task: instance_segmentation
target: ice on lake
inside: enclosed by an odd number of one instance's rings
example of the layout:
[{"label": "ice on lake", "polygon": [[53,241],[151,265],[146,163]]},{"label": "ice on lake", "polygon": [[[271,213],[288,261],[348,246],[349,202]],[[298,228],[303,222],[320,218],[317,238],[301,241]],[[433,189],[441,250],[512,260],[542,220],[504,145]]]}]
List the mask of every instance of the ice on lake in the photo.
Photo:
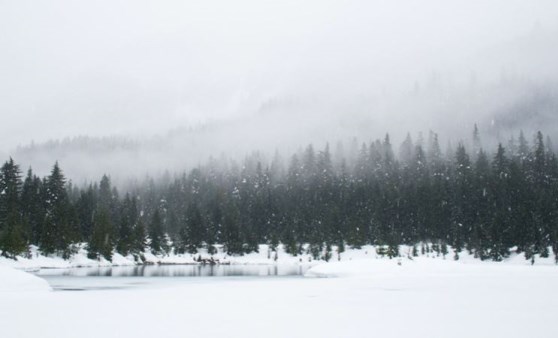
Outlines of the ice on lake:
[{"label": "ice on lake", "polygon": [[141,266],[90,267],[59,269],[42,269],[34,273],[48,282],[55,291],[75,291],[121,289],[128,288],[168,286],[179,283],[194,282],[192,278],[201,277],[205,280],[214,277],[234,279],[243,278],[269,278],[302,277],[309,267],[305,265],[145,265]]}]

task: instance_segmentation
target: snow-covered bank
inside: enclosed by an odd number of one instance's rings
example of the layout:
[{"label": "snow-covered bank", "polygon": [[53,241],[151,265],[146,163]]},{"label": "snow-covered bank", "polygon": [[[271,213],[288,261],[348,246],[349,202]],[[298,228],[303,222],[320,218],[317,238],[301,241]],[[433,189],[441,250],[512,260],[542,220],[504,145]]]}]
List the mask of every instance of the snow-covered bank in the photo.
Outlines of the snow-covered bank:
[{"label": "snow-covered bank", "polygon": [[200,264],[200,261],[212,261],[218,264],[237,264],[241,265],[250,264],[266,265],[273,264],[314,264],[318,262],[312,258],[309,254],[303,254],[295,256],[286,253],[280,245],[276,252],[270,249],[268,245],[259,245],[259,251],[243,255],[229,255],[224,251],[222,246],[217,246],[217,253],[209,255],[206,249],[199,249],[197,253],[193,254],[177,254],[173,253],[156,255],[148,251],[144,252],[141,260],[136,259],[133,255],[123,256],[114,251],[111,262],[103,258],[95,259],[91,259],[87,257],[87,252],[83,244],[69,259],[64,259],[60,256],[56,255],[44,255],[35,247],[31,247],[29,256],[19,256],[15,259],[0,257],[0,265],[8,266],[19,269],[28,270],[34,270],[42,268],[61,268],[127,266],[147,264]]},{"label": "snow-covered bank", "polygon": [[436,273],[452,271],[469,271],[483,267],[492,267],[496,268],[504,266],[530,267],[531,265],[542,266],[558,269],[554,257],[543,257],[537,256],[533,265],[530,260],[526,260],[524,254],[513,253],[506,259],[501,262],[496,262],[488,260],[483,261],[465,252],[460,253],[460,260],[454,260],[451,255],[443,256],[436,254],[419,255],[418,257],[406,256],[391,259],[374,255],[370,258],[366,253],[366,249],[349,252],[346,258],[339,261],[333,261],[317,264],[306,272],[305,276],[310,277],[376,277],[380,274],[403,275],[422,275],[430,273]]},{"label": "snow-covered bank", "polygon": [[463,273],[472,273],[478,271],[498,271],[502,269],[510,269],[510,271],[527,271],[530,269],[554,269],[558,274],[558,267],[543,264],[533,267],[523,264],[515,264],[516,260],[512,260],[505,262],[483,262],[479,260],[470,260],[458,261],[438,259],[434,259],[426,257],[417,257],[413,260],[405,259],[360,259],[345,261],[333,262],[318,264],[310,268],[305,274],[306,277],[314,277],[365,278],[376,278],[388,276],[399,276],[403,278],[407,278],[415,276],[424,276],[440,274]]},{"label": "snow-covered bank", "polygon": [[17,256],[16,259],[11,259],[3,257],[0,257],[0,266],[2,265],[24,270],[34,270],[42,268],[61,268],[84,267],[99,267],[110,266],[135,265],[133,257],[124,257],[117,253],[114,254],[112,262],[102,258],[97,260],[87,258],[87,251],[83,248],[80,249],[68,259],[64,259],[58,255],[43,255],[36,247],[31,246],[29,255],[23,256]]},{"label": "snow-covered bank", "polygon": [[[45,256],[35,247],[31,248],[29,256],[18,256],[16,260],[0,257],[0,265],[8,266],[25,270],[34,270],[42,268],[102,267],[119,266],[129,266],[141,264],[199,264],[201,260],[206,261],[210,260],[219,264],[307,264],[314,265],[324,263],[324,260],[316,260],[307,252],[294,256],[286,253],[282,245],[278,246],[277,251],[272,251],[268,245],[259,245],[259,251],[243,255],[229,255],[224,251],[222,246],[217,246],[217,253],[211,255],[204,249],[199,249],[199,253],[191,254],[169,254],[155,255],[148,251],[142,254],[143,261],[139,261],[131,255],[123,256],[114,251],[112,262],[103,258],[97,259],[91,259],[87,257],[87,252],[84,245],[80,246],[77,252],[66,260],[59,256],[53,255]],[[335,245],[332,250],[330,262],[361,260],[388,260],[402,263],[419,258],[423,258],[453,261],[452,252],[445,256],[431,251],[423,254],[419,253],[419,257],[411,257],[412,248],[407,246],[400,246],[401,257],[392,259],[379,255],[375,246],[368,245],[358,249],[348,248],[343,253],[338,253]],[[518,254],[512,252],[511,256],[500,263],[489,261],[483,261],[484,264],[498,264],[531,265],[531,261],[525,259],[524,253]],[[480,260],[464,251],[459,254],[459,263],[468,264],[478,264]],[[536,255],[534,265],[557,265],[552,253],[549,257],[543,258]]]},{"label": "snow-covered bank", "polygon": [[45,280],[28,273],[14,269],[14,268],[4,266],[0,266],[0,292],[10,292],[49,291],[51,288]]}]

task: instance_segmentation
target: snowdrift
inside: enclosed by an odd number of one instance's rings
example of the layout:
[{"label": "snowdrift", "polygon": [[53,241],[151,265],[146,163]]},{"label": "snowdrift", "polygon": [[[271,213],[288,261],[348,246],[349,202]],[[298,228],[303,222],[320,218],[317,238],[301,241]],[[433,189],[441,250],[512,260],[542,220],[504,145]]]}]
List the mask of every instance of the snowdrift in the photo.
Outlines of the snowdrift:
[{"label": "snowdrift", "polygon": [[8,292],[31,291],[38,291],[43,292],[52,290],[46,281],[29,273],[22,271],[9,267],[0,265],[0,292]]}]

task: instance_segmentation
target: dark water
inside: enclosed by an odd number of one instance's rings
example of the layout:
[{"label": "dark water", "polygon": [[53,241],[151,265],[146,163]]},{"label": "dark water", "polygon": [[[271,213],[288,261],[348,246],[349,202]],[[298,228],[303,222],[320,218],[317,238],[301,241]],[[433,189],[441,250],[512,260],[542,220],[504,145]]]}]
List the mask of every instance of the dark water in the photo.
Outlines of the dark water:
[{"label": "dark water", "polygon": [[48,269],[42,269],[35,274],[46,279],[55,291],[115,290],[119,289],[170,286],[177,283],[200,282],[214,281],[216,276],[222,280],[230,279],[259,278],[300,277],[308,270],[309,266],[289,265],[152,265],[150,266],[138,266],[116,267],[90,268]]}]

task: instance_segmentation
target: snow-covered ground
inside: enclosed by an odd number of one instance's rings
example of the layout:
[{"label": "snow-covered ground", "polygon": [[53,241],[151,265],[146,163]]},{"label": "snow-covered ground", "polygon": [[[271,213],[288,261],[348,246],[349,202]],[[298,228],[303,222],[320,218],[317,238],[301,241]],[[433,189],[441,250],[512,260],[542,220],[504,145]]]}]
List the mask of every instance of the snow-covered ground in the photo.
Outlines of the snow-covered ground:
[{"label": "snow-covered ground", "polygon": [[[308,271],[305,278],[233,279],[205,278],[187,278],[175,283],[167,283],[158,287],[76,292],[50,292],[39,278],[29,276],[27,288],[14,288],[0,293],[0,332],[2,337],[135,337],[401,337],[555,337],[558,327],[555,317],[558,306],[558,268],[549,260],[538,260],[549,264],[531,266],[520,257],[502,263],[482,262],[463,255],[460,261],[429,257],[393,259],[377,259],[371,248],[364,248],[339,261],[316,265]],[[0,291],[9,280],[23,280],[23,272],[4,267],[0,271]]]},{"label": "snow-covered ground", "polygon": [[[206,249],[199,249],[199,252],[195,254],[173,254],[175,253],[155,255],[148,250],[143,255],[146,264],[198,264],[199,258],[206,259],[211,259],[222,264],[301,264],[316,263],[309,254],[303,254],[295,257],[286,253],[280,245],[278,249],[277,253],[269,249],[269,245],[259,245],[259,252],[253,252],[249,254],[232,256],[227,254],[223,250],[222,246],[217,246],[218,250],[217,254],[209,255]],[[132,265],[143,264],[136,261],[132,255],[124,257],[115,251],[111,262],[103,258],[97,259],[88,259],[85,245],[81,245],[76,254],[72,255],[69,259],[65,260],[60,256],[54,255],[45,256],[35,247],[31,247],[29,256],[18,256],[16,260],[0,257],[0,265],[3,265],[25,270],[35,270],[41,268],[61,268],[84,267],[128,266]],[[349,258],[355,255],[365,255],[365,251],[357,250],[352,250],[342,256]]]},{"label": "snow-covered ground", "polygon": [[0,265],[0,293],[9,293],[32,292],[37,292],[50,291],[51,289],[47,282],[40,278],[25,272],[8,267]]},{"label": "snow-covered ground", "polygon": [[[212,259],[223,264],[307,264],[314,265],[324,262],[320,260],[315,260],[306,252],[297,256],[293,256],[285,252],[282,245],[278,247],[277,252],[271,250],[268,245],[259,245],[259,251],[240,256],[233,256],[227,255],[222,246],[216,246],[218,250],[217,254],[209,255],[205,249],[201,249],[195,254],[167,254],[155,255],[148,251],[143,254],[146,264],[198,264],[198,259]],[[128,266],[140,264],[130,255],[125,257],[114,251],[112,262],[103,258],[97,259],[89,259],[83,243],[74,255],[67,260],[62,259],[62,257],[54,255],[44,256],[37,248],[32,246],[28,256],[18,256],[16,260],[0,257],[0,265],[8,266],[25,270],[34,270],[42,268],[102,267],[115,266]],[[368,245],[358,249],[347,248],[343,253],[337,253],[337,247],[333,247],[331,261],[348,261],[358,259],[371,259],[380,258],[374,246]],[[513,254],[504,261],[508,264],[531,265],[531,262],[525,259],[523,254]],[[537,257],[534,265],[556,265],[554,257],[551,251],[550,257],[544,258]],[[452,260],[453,254],[450,247],[450,253],[443,257],[439,254],[431,252],[424,255],[425,257],[446,260]],[[467,262],[478,263],[478,259],[474,258],[465,251],[460,253],[460,262]],[[403,258],[411,256],[411,248],[406,246],[400,246],[400,253]]]}]

